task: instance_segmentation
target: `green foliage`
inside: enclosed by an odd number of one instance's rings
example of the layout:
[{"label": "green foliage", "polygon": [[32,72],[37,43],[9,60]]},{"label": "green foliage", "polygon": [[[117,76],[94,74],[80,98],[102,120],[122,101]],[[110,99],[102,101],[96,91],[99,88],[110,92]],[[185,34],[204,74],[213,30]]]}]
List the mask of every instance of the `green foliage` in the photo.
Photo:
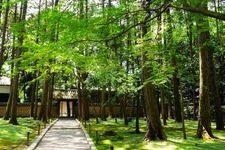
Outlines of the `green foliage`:
[{"label": "green foliage", "polygon": [[[42,8],[40,14],[33,13],[26,22],[14,23],[10,23],[9,28],[10,35],[14,35],[17,39],[21,32],[21,25],[25,24],[26,26],[24,43],[22,47],[23,50],[21,58],[9,62],[19,61],[20,65],[16,73],[22,72],[29,73],[39,73],[37,80],[41,80],[49,74],[54,74],[56,80],[57,86],[64,87],[68,86],[73,87],[79,79],[79,74],[84,74],[88,76],[84,81],[89,89],[96,88],[110,88],[115,91],[120,95],[127,94],[134,96],[136,92],[150,82],[157,87],[169,87],[175,72],[180,79],[183,85],[187,90],[187,94],[190,87],[197,87],[198,80],[198,39],[195,21],[203,16],[185,12],[172,8],[169,15],[166,11],[162,13],[160,23],[157,17],[150,21],[151,18],[158,14],[159,6],[163,4],[162,1],[157,0],[151,1],[150,9],[152,9],[150,17],[139,1],[131,0],[128,1],[112,1],[111,7],[106,0],[104,8],[95,1],[88,1],[88,10],[86,10],[85,1],[71,1],[71,4],[61,0],[59,5],[55,7]],[[217,63],[216,67],[222,69],[224,63],[220,63],[221,56],[224,52],[224,30],[223,32],[224,23],[220,22],[216,23],[215,19],[209,19],[210,23],[210,30],[214,39],[206,42],[215,48]],[[145,81],[138,87],[138,82],[141,82],[141,71],[145,66],[151,69],[150,78]],[[192,56],[190,56],[190,42],[188,38],[188,31],[192,33]],[[185,2],[181,0],[170,1],[163,1],[180,6]],[[142,27],[148,16],[146,26],[147,32],[143,38]],[[197,6],[198,1],[190,0],[186,2],[192,6]],[[171,60],[174,56],[177,60],[176,66],[172,65]],[[143,57],[145,53],[148,60],[144,62]],[[205,31],[206,28],[204,24],[201,30]],[[219,43],[216,35],[218,31],[219,35]],[[223,10],[223,5],[218,10]],[[221,74],[220,81],[224,78]],[[13,43],[9,41],[9,46]],[[15,46],[18,47],[17,41]],[[15,3],[20,1],[12,1]],[[189,30],[189,25],[192,25]],[[83,7],[80,6],[84,3]]]}]

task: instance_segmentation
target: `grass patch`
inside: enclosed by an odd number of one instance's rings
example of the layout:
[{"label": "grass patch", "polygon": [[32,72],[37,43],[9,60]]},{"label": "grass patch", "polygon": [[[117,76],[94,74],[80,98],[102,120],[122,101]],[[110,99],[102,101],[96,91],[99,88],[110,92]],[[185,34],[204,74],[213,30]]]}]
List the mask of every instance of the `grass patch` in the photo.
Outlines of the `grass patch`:
[{"label": "grass patch", "polygon": [[[8,121],[4,120],[1,117],[0,120],[0,149],[3,150],[21,149],[26,147],[27,141],[27,132],[30,132],[30,141],[31,141],[36,137],[38,133],[37,128],[37,121],[32,119],[33,118],[18,118],[17,120],[19,124],[20,125],[16,125],[8,124]],[[41,129],[45,128],[44,127],[44,126],[41,122]]]},{"label": "grass patch", "polygon": [[[109,119],[106,121],[102,121],[96,125],[95,119],[91,119],[91,120],[87,122],[87,127],[86,129],[89,133],[89,128],[88,124],[90,124],[90,136],[94,142],[98,150],[102,150],[109,149],[113,145],[115,150],[151,150],[155,149],[160,150],[214,150],[220,150],[225,149],[225,140],[205,140],[199,139],[195,137],[197,126],[197,121],[186,120],[185,122],[187,135],[187,139],[184,141],[181,128],[181,123],[177,123],[173,120],[167,120],[168,125],[164,126],[165,131],[167,136],[167,141],[152,141],[148,143],[144,141],[144,137],[146,130],[146,122],[142,118],[140,121],[140,128],[141,134],[134,134],[135,128],[135,121],[130,122],[128,126],[124,126],[124,120],[118,119],[116,124],[114,119]],[[214,135],[222,139],[225,139],[225,131],[217,131],[213,129]],[[98,131],[98,142],[96,145],[96,131]],[[110,132],[116,133],[113,135],[109,135],[105,133]],[[211,127],[215,128],[215,124],[213,122]]]}]

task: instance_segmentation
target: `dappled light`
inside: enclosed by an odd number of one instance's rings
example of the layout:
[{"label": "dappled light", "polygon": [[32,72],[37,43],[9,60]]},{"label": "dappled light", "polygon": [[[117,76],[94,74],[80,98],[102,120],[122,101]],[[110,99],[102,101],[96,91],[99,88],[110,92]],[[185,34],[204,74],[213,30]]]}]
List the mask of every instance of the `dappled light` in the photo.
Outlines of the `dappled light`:
[{"label": "dappled light", "polygon": [[[36,121],[31,118],[25,118],[27,119],[19,118],[18,117],[18,121],[20,125],[16,126],[14,126],[10,124],[7,123],[7,121],[0,119],[0,129],[1,127],[0,134],[0,146],[7,149],[12,149],[17,147],[26,143],[26,140],[27,132],[31,132],[31,139],[33,139],[35,135],[36,137],[37,131]],[[29,127],[28,125],[29,123]]]},{"label": "dappled light", "polygon": [[[146,123],[142,118],[140,121],[140,128],[142,132],[141,134],[135,134],[130,132],[135,130],[135,123],[133,120],[128,126],[124,126],[123,121],[124,120],[118,119],[118,123],[115,123],[115,119],[108,119],[108,122],[102,121],[96,125],[95,119],[88,121],[92,127],[90,134],[92,138],[96,143],[96,138],[95,131],[98,131],[99,135],[99,141],[96,145],[99,150],[109,149],[108,148],[113,145],[116,150],[135,149],[153,149],[168,150],[166,149],[172,150],[176,149],[183,150],[195,149],[199,150],[208,149],[222,149],[225,147],[223,142],[215,140],[201,140],[196,137],[196,129],[197,123],[196,121],[188,120],[186,122],[187,139],[185,141],[182,137],[181,123],[177,123],[173,120],[168,120],[168,125],[164,126],[165,131],[167,134],[167,141],[155,141],[147,142],[143,141],[144,133],[146,130]],[[112,130],[117,134],[114,136],[105,136],[104,133],[106,131],[110,131]],[[225,138],[225,133],[220,131],[214,130],[215,136],[219,135]],[[215,123],[212,124],[215,126]]]}]

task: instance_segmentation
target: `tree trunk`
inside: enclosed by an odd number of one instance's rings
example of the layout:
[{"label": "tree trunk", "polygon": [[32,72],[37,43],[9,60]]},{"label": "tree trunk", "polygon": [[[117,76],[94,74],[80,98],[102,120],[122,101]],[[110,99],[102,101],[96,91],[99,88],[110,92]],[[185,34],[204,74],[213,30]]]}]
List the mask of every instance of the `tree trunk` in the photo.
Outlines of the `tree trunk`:
[{"label": "tree trunk", "polygon": [[[213,136],[211,128],[210,111],[209,90],[209,57],[208,59],[209,53],[209,48],[207,42],[209,41],[210,37],[210,35],[207,27],[209,27],[208,18],[203,18],[202,15],[200,20],[199,18],[196,22],[198,34],[199,53],[200,77],[200,82],[199,101],[199,115],[198,122],[197,137],[202,138],[206,135],[210,137],[214,137]],[[207,9],[207,4],[204,4],[206,9]]]},{"label": "tree trunk", "polygon": [[109,113],[109,117],[113,118],[111,117],[113,117],[113,113],[112,100],[112,95],[111,86],[109,86],[108,94],[108,98],[109,104],[108,102]]},{"label": "tree trunk", "polygon": [[172,107],[172,99],[170,93],[168,96],[168,118],[173,119],[174,119]]},{"label": "tree trunk", "polygon": [[48,110],[47,114],[48,112],[48,118],[51,118],[52,110],[52,104],[53,98],[53,94],[54,88],[53,90],[54,86],[54,75],[52,74],[51,73],[50,77],[49,81],[50,80],[48,92],[49,92],[48,95],[48,102],[47,107],[48,105],[47,112]]},{"label": "tree trunk", "polygon": [[[9,120],[10,116],[10,113],[12,105],[12,97],[14,89],[12,88],[15,86],[11,86],[10,89],[10,93],[6,108],[6,111],[4,116],[4,120]],[[13,79],[11,79],[11,83],[13,83]]]},{"label": "tree trunk", "polygon": [[186,132],[185,125],[184,112],[184,104],[183,97],[182,90],[180,90],[181,100],[180,98],[181,102],[181,108],[182,122],[182,127],[183,135],[183,139],[186,139]]},{"label": "tree trunk", "polygon": [[70,106],[70,102],[68,101],[66,102],[67,106],[67,117],[70,117],[71,115]]},{"label": "tree trunk", "polygon": [[30,116],[33,117],[34,117],[34,109],[35,103],[34,105],[36,94],[36,90],[37,82],[36,81],[32,83],[31,86],[31,107],[30,105],[31,112]]},{"label": "tree trunk", "polygon": [[78,72],[79,80],[81,81],[78,81],[78,115],[80,120],[88,120],[89,118],[89,107],[87,91],[85,83],[83,83],[86,79],[87,78],[87,74],[85,73],[79,74]]},{"label": "tree trunk", "polygon": [[38,86],[39,82],[37,81],[36,80],[36,84],[35,93],[36,93],[34,103],[35,105],[34,110],[34,114],[33,119],[36,120],[37,119],[38,107]]},{"label": "tree trunk", "polygon": [[[210,98],[212,102],[214,102],[215,117],[216,123],[216,129],[219,130],[223,130],[224,128],[224,124],[223,115],[224,115],[221,108],[221,98],[219,92],[219,90],[216,78],[216,72],[215,68],[213,55],[214,51],[214,50],[211,46],[211,49],[209,51],[209,82]],[[221,43],[220,40],[220,35],[219,22],[217,18],[216,21],[217,37],[218,45],[222,44]],[[214,0],[215,13],[216,11],[217,13],[219,6],[220,8],[219,3],[218,1],[218,6],[217,8],[216,1]]]},{"label": "tree trunk", "polygon": [[221,107],[221,100],[218,91],[216,80],[215,70],[213,54],[213,49],[211,48],[209,48],[208,56],[209,70],[209,96],[210,100],[214,103],[215,116],[216,124],[216,129],[219,130],[223,130],[224,128],[223,113]]},{"label": "tree trunk", "polygon": [[41,106],[40,109],[38,119],[44,121],[42,122],[46,123],[48,122],[47,109],[48,98],[49,96],[48,97],[49,93],[50,78],[51,77],[47,76],[44,81],[44,86],[42,96]]},{"label": "tree trunk", "polygon": [[161,112],[163,121],[163,125],[167,125],[166,118],[167,120],[166,115],[166,110],[165,106],[166,108],[165,101],[165,97],[164,90],[162,87],[160,93],[161,91]]},{"label": "tree trunk", "polygon": [[179,81],[180,83],[178,76],[177,78],[178,73],[177,62],[176,54],[176,50],[174,48],[174,42],[172,34],[173,32],[172,27],[172,23],[171,12],[169,8],[168,7],[166,14],[167,12],[168,29],[167,28],[168,36],[168,42],[166,44],[166,48],[171,51],[172,55],[171,61],[173,68],[174,66],[174,71],[172,80],[174,101],[174,115],[175,119],[177,122],[181,122],[182,121],[181,114],[181,106],[180,102],[179,87]]},{"label": "tree trunk", "polygon": [[[158,107],[157,102],[155,95],[155,90],[154,86],[150,83],[149,83],[145,85],[144,90],[144,98],[146,110],[147,119],[148,123],[148,127],[147,132],[145,136],[145,139],[148,140],[157,140],[157,139],[161,140],[165,140],[166,138],[163,128],[161,124]],[[144,72],[144,76],[146,80],[147,79],[149,78],[149,74],[150,72],[145,68],[143,72]]]},{"label": "tree trunk", "polygon": [[[140,103],[140,91],[138,91],[136,98],[136,120],[135,129],[135,133],[138,133],[136,134],[140,133],[139,122],[139,117]],[[140,83],[138,82],[139,87],[140,85]]]},{"label": "tree trunk", "polygon": [[[16,125],[18,124],[17,119],[17,101],[19,97],[19,75],[20,77],[18,70],[19,66],[19,62],[17,61],[16,60],[14,67],[15,67],[15,71],[16,75],[14,76],[12,85],[13,87],[12,104],[11,113],[11,117],[9,121],[9,123],[13,123],[11,124]],[[26,18],[27,6],[27,1],[22,1],[21,4],[20,18],[19,22],[23,23],[22,24],[20,27],[20,31],[19,29],[20,35],[18,37],[18,43],[19,47],[16,48],[15,57],[16,59],[20,58],[21,53],[22,51],[22,47],[24,38],[25,30],[25,26],[24,22]]]},{"label": "tree trunk", "polygon": [[128,97],[126,93],[123,97],[122,101],[123,115],[124,121],[124,125],[128,126],[126,125],[128,125],[128,121],[127,110],[127,101]]},{"label": "tree trunk", "polygon": [[0,49],[1,47],[0,52],[0,73],[1,73],[3,62],[4,64],[4,56],[5,46],[6,34],[8,21],[9,7],[9,0],[7,0],[6,3],[7,3],[5,11],[4,21],[2,26],[2,30],[1,35],[2,33],[1,37],[2,36],[1,46]]},{"label": "tree trunk", "polygon": [[1,24],[2,11],[2,6],[3,0],[0,0],[0,22]]},{"label": "tree trunk", "polygon": [[82,90],[83,96],[83,104],[84,116],[84,120],[89,120],[89,105],[88,96],[88,92],[86,88],[86,86],[83,82],[82,86],[83,84],[82,88],[83,86]]},{"label": "tree trunk", "polygon": [[[35,81],[35,88],[33,89],[34,91],[32,92],[36,94],[32,96],[35,96],[33,97],[34,99],[32,100],[34,104],[33,113],[33,119],[35,120],[37,119],[38,107],[38,81]],[[37,24],[40,25],[40,18],[41,14],[40,16],[41,10],[41,6],[42,0],[39,0],[38,7],[38,13]],[[39,28],[36,36],[36,43],[38,44],[39,42]],[[36,72],[34,76],[36,77],[37,73]],[[31,111],[32,109],[33,105],[32,107],[31,105]],[[32,115],[32,110],[31,113]]]},{"label": "tree trunk", "polygon": [[105,106],[105,98],[106,88],[102,88],[101,95],[101,106],[100,111],[101,109],[101,120],[106,121],[106,117]]},{"label": "tree trunk", "polygon": [[[144,105],[146,109],[147,124],[148,128],[146,133],[145,135],[145,139],[148,140],[155,140],[159,139],[161,140],[165,140],[166,138],[160,119],[159,110],[157,102],[155,93],[155,89],[154,85],[150,82],[147,82],[143,88],[144,96]],[[149,65],[145,65],[146,62],[148,61],[146,52],[145,51],[142,55],[143,59],[142,65],[145,67],[143,67],[142,78],[143,82],[147,81],[151,76],[151,69]],[[146,35],[147,31],[147,24],[145,23],[144,22],[141,26],[142,34],[142,38]],[[143,4],[144,8],[148,8],[150,6],[150,2],[146,1]],[[151,16],[150,12],[147,11],[147,13],[145,19],[146,20]]]},{"label": "tree trunk", "polygon": [[[177,76],[177,70],[176,68],[173,76],[173,88],[174,100],[174,104],[175,112],[174,110],[175,119],[177,122],[181,122],[182,121],[181,112],[180,96],[179,91],[179,82],[180,82],[178,77]],[[175,67],[177,66],[176,61],[176,56],[173,56],[172,61],[173,66]]]},{"label": "tree trunk", "polygon": [[83,106],[82,102],[83,104],[82,99],[82,94],[81,87],[81,83],[82,82],[78,81],[78,119],[81,120],[82,118],[82,104]]},{"label": "tree trunk", "polygon": [[[187,28],[187,32],[189,47],[189,57],[191,62],[193,59],[193,52],[194,54],[193,45],[193,20],[191,18],[191,13],[189,12],[187,12],[186,24]],[[191,87],[192,95],[191,99],[192,97],[193,109],[193,119],[196,120],[197,120],[197,116],[196,112],[197,106],[197,101],[195,92],[196,88],[195,81],[195,77],[196,73],[195,72],[194,64],[192,61],[191,66],[191,76],[193,81]],[[186,5],[185,3],[184,5]]]},{"label": "tree trunk", "polygon": [[9,123],[13,124],[14,125],[18,125],[17,118],[17,103],[19,92],[18,90],[19,86],[18,87],[19,79],[19,74],[18,74],[13,78],[13,82],[11,86],[13,86],[12,89],[13,89],[12,98],[11,113],[11,117],[9,121]]},{"label": "tree trunk", "polygon": [[[10,88],[10,93],[9,98],[7,104],[6,111],[4,116],[4,120],[9,120],[11,108],[12,106],[12,94],[14,90],[12,85]],[[13,42],[12,54],[11,56],[13,60],[15,57],[16,48],[15,44],[16,38],[14,34],[13,37]],[[13,22],[16,23],[17,21],[17,5],[16,3],[14,10]],[[12,63],[11,66],[11,74],[13,74],[14,68],[14,63]],[[13,79],[11,79],[11,84],[13,83]]]}]

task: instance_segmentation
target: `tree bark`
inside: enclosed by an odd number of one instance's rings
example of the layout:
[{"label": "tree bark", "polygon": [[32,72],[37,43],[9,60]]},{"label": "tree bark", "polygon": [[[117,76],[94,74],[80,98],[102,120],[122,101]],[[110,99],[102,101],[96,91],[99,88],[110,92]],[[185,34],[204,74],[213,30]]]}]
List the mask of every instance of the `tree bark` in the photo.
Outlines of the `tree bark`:
[{"label": "tree bark", "polygon": [[0,52],[0,73],[1,73],[3,62],[4,64],[4,56],[5,46],[6,34],[8,21],[9,7],[9,0],[7,0],[6,3],[7,3],[5,11],[4,21],[2,27],[2,34],[1,32],[2,36],[1,46],[0,49],[1,47]]},{"label": "tree bark", "polygon": [[34,117],[34,111],[35,103],[34,105],[36,94],[36,89],[37,83],[35,80],[31,85],[31,97],[30,95],[31,101],[31,106],[30,107],[31,111],[29,112],[31,112],[30,117]]},{"label": "tree bark", "polygon": [[70,102],[68,101],[66,101],[67,107],[67,117],[70,117],[71,115],[70,106]]},{"label": "tree bark", "polygon": [[181,7],[173,5],[169,4],[171,5],[166,6],[168,7],[172,7],[178,9],[180,9],[188,11],[195,13],[205,15],[202,17],[206,16],[218,19],[224,21],[225,21],[225,15],[222,13],[212,11],[207,9],[207,6],[206,8],[200,7],[188,6],[188,5]]},{"label": "tree bark", "polygon": [[104,88],[106,87],[102,88],[101,95],[101,109],[100,107],[101,113],[101,120],[106,121],[106,117],[105,106],[105,101],[106,97],[105,99],[106,88]]},{"label": "tree bark", "polygon": [[173,48],[174,42],[172,34],[173,33],[172,28],[172,23],[171,12],[169,8],[167,11],[168,28],[168,38],[167,49],[168,49],[173,52],[172,59],[171,58],[172,64],[173,68],[174,66],[174,71],[172,80],[174,101],[174,115],[175,119],[177,122],[181,122],[182,121],[181,112],[180,96],[179,92],[179,88],[180,80],[178,76],[177,60],[176,55],[176,50]]},{"label": "tree bark", "polygon": [[[215,117],[216,123],[216,129],[219,130],[223,130],[224,128],[224,124],[223,115],[224,115],[221,108],[221,98],[219,94],[219,90],[216,78],[216,71],[214,63],[214,58],[213,56],[214,50],[212,46],[209,51],[209,82],[210,98],[212,102],[214,102]],[[216,24],[217,34],[216,38],[218,42],[218,46],[219,45],[221,44],[220,35],[219,22],[217,18],[216,20]],[[218,11],[217,8],[219,8],[219,0],[218,2],[218,6],[216,5],[216,1],[214,0],[214,7],[216,12]]]},{"label": "tree bark", "polygon": [[184,104],[183,97],[182,90],[180,90],[181,100],[180,98],[181,102],[181,108],[182,122],[182,127],[183,135],[183,139],[186,139],[186,132],[185,125],[184,112]]},{"label": "tree bark", "polygon": [[[140,91],[138,91],[136,98],[136,118],[135,129],[135,133],[140,133],[139,121],[139,117],[140,103]],[[137,84],[140,86],[140,83]]]},{"label": "tree bark", "polygon": [[[209,47],[207,43],[208,41],[209,43],[210,36],[209,31],[207,27],[209,27],[209,24],[207,18],[200,17],[202,18],[196,21],[196,23],[198,34],[199,54],[200,83],[199,100],[199,115],[198,122],[197,137],[202,138],[206,135],[210,137],[213,137],[213,134],[211,128],[210,110],[209,91]],[[207,3],[203,6],[207,9],[206,7]]]},{"label": "tree bark", "polygon": [[89,105],[87,91],[86,86],[84,82],[86,80],[87,76],[87,74],[85,73],[81,73],[83,74],[78,73],[79,78],[78,83],[78,113],[79,119],[84,121],[85,120],[89,120]]},{"label": "tree bark", "polygon": [[83,97],[83,102],[84,106],[83,104],[84,114],[84,118],[85,120],[89,120],[89,105],[88,92],[86,88],[86,86],[83,82],[83,91],[82,89]]},{"label": "tree bark", "polygon": [[[144,104],[145,104],[147,120],[148,124],[147,123],[148,128],[146,133],[145,135],[145,139],[148,140],[155,140],[159,139],[161,140],[165,140],[166,138],[160,119],[159,110],[155,93],[155,89],[154,85],[150,82],[147,82],[143,88],[144,94]],[[146,52],[145,51],[142,55],[143,59],[143,64],[141,64],[145,66],[143,68],[142,75],[143,81],[147,81],[151,76],[151,68],[149,65],[145,65],[146,62],[148,61]],[[142,37],[144,37],[147,33],[148,28],[146,23],[143,23],[141,26],[142,33]],[[150,3],[151,2],[146,1],[142,4],[145,9],[149,7]],[[151,15],[149,12],[146,15],[145,20],[147,20]]]},{"label": "tree bark", "polygon": [[41,120],[45,123],[49,122],[48,121],[47,106],[49,95],[49,91],[50,79],[49,75],[45,78],[44,82],[44,86],[42,96],[41,106],[40,109],[38,119]]},{"label": "tree bark", "polygon": [[164,90],[162,87],[160,92],[161,98],[161,112],[163,121],[163,125],[167,125],[166,118],[167,120],[166,115],[166,110],[165,106],[166,108],[165,101],[165,95]]},{"label": "tree bark", "polygon": [[[9,98],[7,104],[6,111],[4,116],[4,120],[9,120],[10,116],[10,113],[12,105],[12,94],[14,90],[12,85],[10,88],[10,93]],[[12,54],[11,56],[13,60],[15,57],[15,50],[16,52],[15,47],[15,42],[16,38],[14,34],[13,37],[13,43]],[[16,23],[17,21],[17,5],[15,5],[14,14],[13,22]],[[13,62],[11,65],[11,74],[13,74],[14,64]],[[11,84],[13,83],[13,79],[11,79]]]},{"label": "tree bark", "polygon": [[[4,120],[9,120],[10,116],[10,113],[12,105],[12,95],[14,90],[13,87],[15,86],[11,86],[10,89],[10,93],[6,108],[6,111],[4,116]],[[11,79],[11,83],[13,83],[13,79]]]},{"label": "tree bark", "polygon": [[40,82],[36,81],[36,85],[35,92],[36,93],[34,103],[35,105],[34,110],[34,114],[33,119],[36,120],[37,119],[38,109],[38,87],[39,83]]},{"label": "tree bark", "polygon": [[[20,77],[18,69],[19,67],[19,63],[17,60],[15,63],[15,71],[16,75],[13,77],[13,81],[12,85],[13,87],[12,104],[11,113],[11,117],[9,121],[9,123],[14,124],[12,125],[16,125],[18,124],[17,119],[17,101],[19,97],[19,75]],[[27,1],[23,1],[22,3],[21,1],[20,18],[19,22],[23,23],[22,24],[19,31],[20,33],[20,35],[18,37],[18,43],[19,47],[16,48],[15,57],[16,59],[20,58],[21,53],[22,51],[22,47],[24,38],[25,30],[25,26],[24,22],[26,19],[27,5]]]},{"label": "tree bark", "polygon": [[[175,71],[173,75],[173,88],[174,100],[174,104],[175,112],[174,110],[175,120],[178,122],[182,122],[181,109],[180,99],[179,88],[180,80],[177,76],[177,69],[175,68]],[[177,65],[176,58],[176,56],[173,56],[172,59],[172,63],[174,67],[178,66]]]},{"label": "tree bark", "polygon": [[[191,12],[187,12],[186,19],[186,24],[188,40],[189,46],[188,45],[189,51],[190,61],[194,60],[193,59],[194,52],[193,47],[193,21],[191,17]],[[197,106],[197,101],[195,91],[196,90],[195,77],[196,73],[195,72],[194,63],[191,63],[191,76],[193,81],[191,87],[192,95],[191,99],[192,97],[193,109],[193,116],[192,116],[194,120],[197,120],[197,116],[196,112]],[[186,3],[183,5],[187,5]]]},{"label": "tree bark", "polygon": [[113,118],[111,117],[113,117],[113,112],[114,114],[112,104],[113,103],[112,100],[112,95],[111,86],[109,86],[108,95],[108,101],[109,101],[108,105],[109,111],[109,117]]},{"label": "tree bark", "polygon": [[9,121],[9,123],[13,124],[14,125],[18,125],[17,118],[17,103],[19,92],[18,90],[19,86],[18,88],[19,78],[19,74],[16,74],[14,78],[13,77],[13,82],[11,86],[13,86],[12,89],[13,89],[12,98],[11,111],[11,115],[10,115],[11,117]]},{"label": "tree bark", "polygon": [[49,81],[50,80],[48,92],[49,92],[48,95],[48,105],[47,103],[48,109],[47,107],[48,118],[51,118],[52,116],[52,108],[53,94],[54,88],[53,90],[54,86],[54,75],[52,74],[51,73],[50,77]]},{"label": "tree bark", "polygon": [[81,83],[78,79],[78,119],[81,120],[82,120],[82,107],[83,103],[82,98],[83,100],[82,95],[81,87]]},{"label": "tree bark", "polygon": [[172,107],[172,99],[170,94],[168,97],[168,117],[171,119],[175,118],[174,117]]},{"label": "tree bark", "polygon": [[125,125],[127,126],[129,122],[128,121],[127,107],[127,102],[128,96],[129,95],[125,94],[122,99],[123,103],[122,101],[123,112],[124,124]]},{"label": "tree bark", "polygon": [[216,125],[216,129],[218,130],[222,130],[224,129],[224,125],[223,114],[221,107],[221,100],[218,91],[218,89],[216,81],[215,68],[214,63],[213,52],[213,48],[209,48],[208,56],[209,70],[209,94],[210,102],[211,100],[214,104],[215,115]]},{"label": "tree bark", "polygon": [[[146,110],[147,119],[148,123],[148,127],[147,132],[145,136],[145,139],[148,140],[157,140],[157,139],[161,140],[165,140],[166,138],[163,128],[161,124],[158,107],[157,101],[155,95],[155,89],[152,83],[149,83],[145,85],[144,90],[144,98]],[[146,67],[143,72],[144,72],[144,78],[146,79],[150,78],[149,77],[150,72],[149,72]]]},{"label": "tree bark", "polygon": [[1,24],[2,11],[2,6],[3,0],[0,0],[0,22]]}]

